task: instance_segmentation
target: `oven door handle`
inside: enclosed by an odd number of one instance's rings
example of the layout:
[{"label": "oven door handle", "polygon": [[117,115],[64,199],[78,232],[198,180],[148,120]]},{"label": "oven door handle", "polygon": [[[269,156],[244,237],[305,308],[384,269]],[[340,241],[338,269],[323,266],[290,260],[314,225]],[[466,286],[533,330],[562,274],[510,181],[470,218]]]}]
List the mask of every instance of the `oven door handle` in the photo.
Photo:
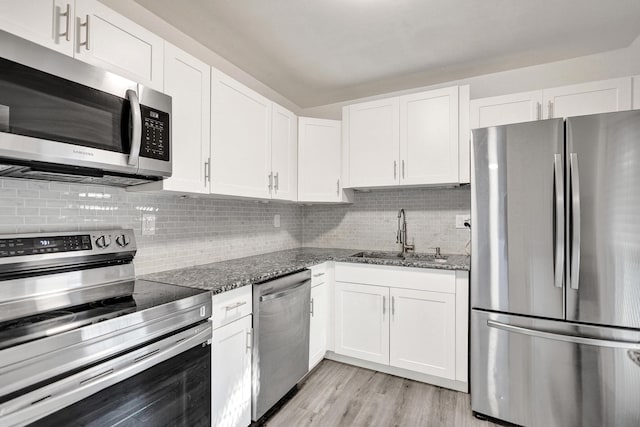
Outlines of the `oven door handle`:
[{"label": "oven door handle", "polygon": [[126,92],[126,97],[130,103],[131,119],[130,150],[128,165],[132,166],[138,164],[139,156],[141,147],[142,129],[141,109],[137,93],[135,90],[129,89]]},{"label": "oven door handle", "polygon": [[25,425],[58,411],[104,389],[131,377],[179,354],[199,345],[206,345],[212,336],[211,322],[204,322],[179,333],[93,367],[64,378],[58,381],[22,395],[0,405],[0,425],[5,426]]}]

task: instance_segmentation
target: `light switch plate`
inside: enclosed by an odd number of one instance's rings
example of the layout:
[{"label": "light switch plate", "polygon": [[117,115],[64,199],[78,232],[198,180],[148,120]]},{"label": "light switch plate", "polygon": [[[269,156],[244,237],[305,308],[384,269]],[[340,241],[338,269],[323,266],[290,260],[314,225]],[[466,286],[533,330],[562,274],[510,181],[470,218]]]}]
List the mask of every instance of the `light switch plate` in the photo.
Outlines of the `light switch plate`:
[{"label": "light switch plate", "polygon": [[156,225],[156,216],[152,214],[143,214],[142,219],[142,235],[155,235]]},{"label": "light switch plate", "polygon": [[455,228],[458,229],[462,229],[466,228],[464,224],[466,222],[470,221],[470,215],[468,214],[465,214],[461,215],[456,215],[455,220]]},{"label": "light switch plate", "polygon": [[276,228],[280,228],[280,216],[279,214],[275,214],[274,217],[274,227]]}]

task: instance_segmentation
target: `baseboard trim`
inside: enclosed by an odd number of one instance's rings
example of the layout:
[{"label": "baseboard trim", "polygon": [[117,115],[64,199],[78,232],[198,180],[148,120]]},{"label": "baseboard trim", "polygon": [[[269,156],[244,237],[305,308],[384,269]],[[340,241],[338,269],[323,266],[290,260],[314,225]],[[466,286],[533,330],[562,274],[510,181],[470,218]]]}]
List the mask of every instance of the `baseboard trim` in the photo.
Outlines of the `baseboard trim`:
[{"label": "baseboard trim", "polygon": [[390,366],[371,362],[347,356],[341,355],[331,351],[328,351],[325,356],[327,359],[360,367],[377,371],[396,376],[401,377],[450,389],[461,392],[468,393],[468,383],[454,380],[447,379]]}]

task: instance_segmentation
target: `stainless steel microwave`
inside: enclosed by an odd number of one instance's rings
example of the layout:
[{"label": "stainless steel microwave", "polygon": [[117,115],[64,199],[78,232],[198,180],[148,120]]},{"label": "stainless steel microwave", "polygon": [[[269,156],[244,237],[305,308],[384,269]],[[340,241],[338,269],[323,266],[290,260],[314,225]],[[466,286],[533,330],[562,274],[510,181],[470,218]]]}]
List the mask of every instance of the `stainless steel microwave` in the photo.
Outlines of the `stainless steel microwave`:
[{"label": "stainless steel microwave", "polygon": [[135,185],[171,176],[171,97],[109,72],[79,61],[7,33],[0,31],[0,176],[125,186]]}]

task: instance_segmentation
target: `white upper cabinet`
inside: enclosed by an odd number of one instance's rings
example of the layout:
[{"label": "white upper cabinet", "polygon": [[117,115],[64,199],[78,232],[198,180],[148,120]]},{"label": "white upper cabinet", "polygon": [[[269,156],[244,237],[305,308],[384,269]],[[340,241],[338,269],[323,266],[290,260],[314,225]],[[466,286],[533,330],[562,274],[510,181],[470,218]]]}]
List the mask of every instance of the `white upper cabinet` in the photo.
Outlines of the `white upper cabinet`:
[{"label": "white upper cabinet", "polygon": [[458,151],[458,87],[452,87],[403,96],[399,97],[400,113],[400,183],[408,185],[457,183],[459,162]]},{"label": "white upper cabinet", "polygon": [[455,308],[456,298],[454,294],[406,289],[390,288],[391,308],[390,331],[390,365],[430,375],[451,379],[455,379],[456,367],[456,327]]},{"label": "white upper cabinet", "polygon": [[108,70],[159,91],[163,91],[163,39],[110,9],[96,0],[80,0],[75,2],[75,57],[83,61]]},{"label": "white upper cabinet", "polygon": [[209,194],[209,184],[208,175],[210,171],[209,165],[210,147],[210,66],[202,62],[170,44],[166,42],[164,56],[164,91],[172,97],[171,147],[172,151],[172,177],[161,182],[164,189],[173,191]]},{"label": "white upper cabinet", "polygon": [[640,109],[640,76],[636,76],[634,77],[633,78],[633,109]]},{"label": "white upper cabinet", "polygon": [[74,13],[74,0],[30,0],[26,1],[0,0],[0,29],[73,57]]},{"label": "white upper cabinet", "polygon": [[217,194],[270,199],[273,186],[273,178],[271,170],[271,126],[272,102],[233,79],[213,68],[211,90],[212,94],[211,147],[211,192]]},{"label": "white upper cabinet", "polygon": [[335,282],[335,332],[334,336],[336,353],[382,364],[389,364],[389,316],[388,312],[389,288],[385,287]]},{"label": "white upper cabinet", "polygon": [[543,91],[532,91],[513,94],[470,100],[470,125],[471,129],[482,128],[537,120],[542,118],[542,113]]},{"label": "white upper cabinet", "polygon": [[298,122],[295,114],[276,104],[272,105],[272,127],[271,150],[271,170],[273,182],[272,191],[272,199],[296,201],[297,197],[297,176],[298,160],[297,156],[298,146]]},{"label": "white upper cabinet", "polygon": [[349,187],[388,186],[398,184],[399,128],[399,98],[393,98],[351,105],[343,109],[344,123],[348,127]]},{"label": "white upper cabinet", "polygon": [[543,119],[558,118],[603,113],[627,110],[631,109],[631,77],[605,80],[548,89],[544,89],[543,112]]},{"label": "white upper cabinet", "polygon": [[342,148],[341,139],[341,121],[299,117],[299,139],[298,200],[302,202],[341,202],[341,152]]},{"label": "white upper cabinet", "polygon": [[349,188],[383,187],[401,185],[432,185],[468,182],[468,86],[456,86],[343,107],[343,125],[345,129],[345,144],[347,148],[345,158],[348,180],[345,186]]}]

